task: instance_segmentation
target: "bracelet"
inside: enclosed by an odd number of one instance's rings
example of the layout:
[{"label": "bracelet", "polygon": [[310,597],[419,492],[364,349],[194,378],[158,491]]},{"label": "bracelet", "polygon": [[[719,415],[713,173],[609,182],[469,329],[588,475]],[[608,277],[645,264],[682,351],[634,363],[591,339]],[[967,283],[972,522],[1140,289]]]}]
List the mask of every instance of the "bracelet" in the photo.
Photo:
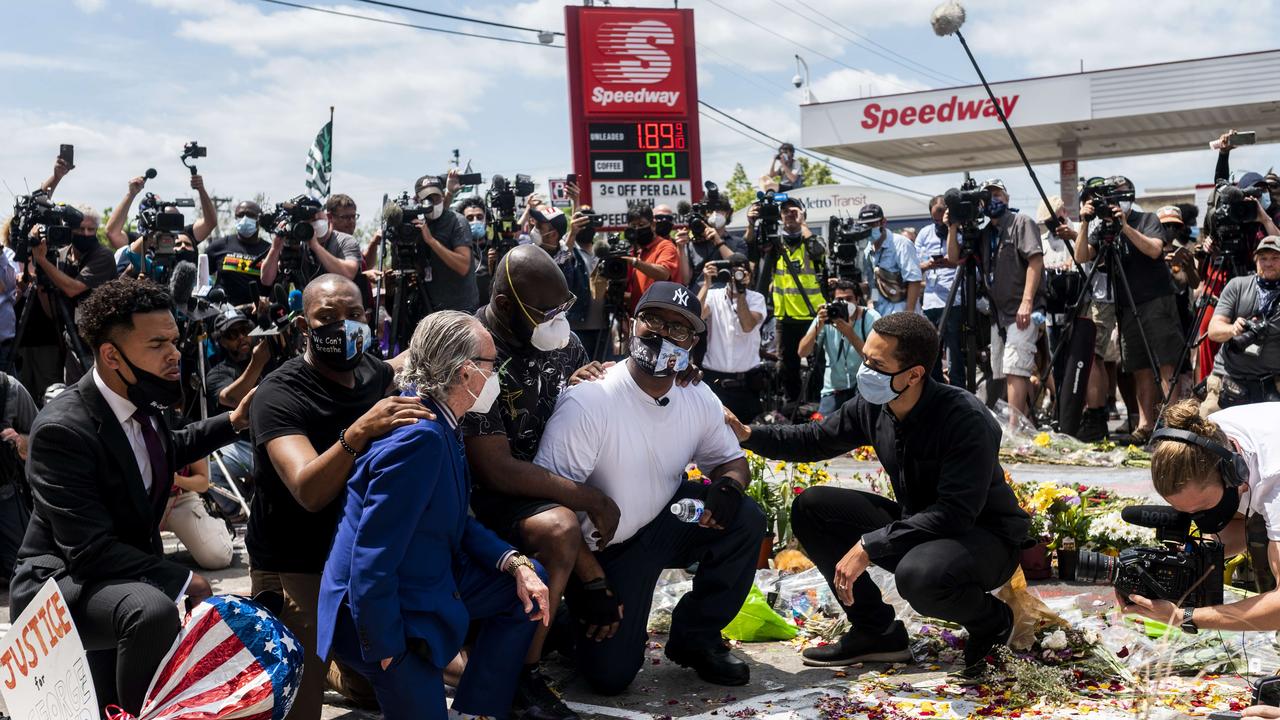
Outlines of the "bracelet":
[{"label": "bracelet", "polygon": [[505,572],[513,575],[517,569],[521,567],[528,567],[531,571],[535,569],[531,560],[526,556],[522,554],[515,554],[509,559]]},{"label": "bracelet", "polygon": [[348,443],[345,439],[345,432],[347,428],[343,428],[339,433],[338,440],[342,448],[354,458],[360,454],[351,446]]}]

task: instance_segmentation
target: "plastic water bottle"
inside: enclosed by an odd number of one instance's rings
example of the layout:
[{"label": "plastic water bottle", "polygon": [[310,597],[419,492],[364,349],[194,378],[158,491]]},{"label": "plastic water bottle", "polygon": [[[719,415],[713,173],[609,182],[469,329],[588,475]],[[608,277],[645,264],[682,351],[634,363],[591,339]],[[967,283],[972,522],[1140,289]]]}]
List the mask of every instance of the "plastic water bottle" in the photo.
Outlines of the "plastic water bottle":
[{"label": "plastic water bottle", "polygon": [[705,503],[701,500],[690,498],[686,498],[678,501],[670,506],[670,510],[677,519],[683,522],[694,523],[699,521],[705,509]]},{"label": "plastic water bottle", "polygon": [[1031,319],[1033,324],[1039,326],[1044,325],[1046,321],[1045,315],[1042,311],[1036,310],[1031,315]]}]

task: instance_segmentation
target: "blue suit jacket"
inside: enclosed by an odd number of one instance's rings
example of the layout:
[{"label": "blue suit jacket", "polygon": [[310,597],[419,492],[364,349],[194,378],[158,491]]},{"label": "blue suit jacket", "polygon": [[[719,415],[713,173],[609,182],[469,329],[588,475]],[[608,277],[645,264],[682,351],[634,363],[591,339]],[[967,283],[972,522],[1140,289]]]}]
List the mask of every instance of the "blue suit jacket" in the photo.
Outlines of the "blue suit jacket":
[{"label": "blue suit jacket", "polygon": [[461,647],[470,619],[454,580],[463,564],[477,563],[494,568],[512,548],[468,514],[470,482],[461,438],[434,401],[423,401],[439,418],[400,428],[374,442],[366,453],[357,460],[347,486],[345,506],[323,576],[318,606],[317,655],[326,659],[331,648],[338,610],[345,599],[350,604],[365,661],[375,662],[404,653],[408,637],[425,639],[435,666],[444,667]]}]

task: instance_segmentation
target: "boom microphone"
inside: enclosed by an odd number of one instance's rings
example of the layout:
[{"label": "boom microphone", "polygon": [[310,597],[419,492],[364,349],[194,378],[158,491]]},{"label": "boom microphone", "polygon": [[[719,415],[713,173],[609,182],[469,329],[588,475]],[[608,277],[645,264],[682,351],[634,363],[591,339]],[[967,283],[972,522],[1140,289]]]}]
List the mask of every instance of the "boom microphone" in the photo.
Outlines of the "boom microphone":
[{"label": "boom microphone", "polygon": [[1138,505],[1126,507],[1121,510],[1121,517],[1125,522],[1143,527],[1158,529],[1187,527],[1190,519],[1188,515],[1169,506],[1161,505]]},{"label": "boom microphone", "polygon": [[934,32],[939,36],[945,36],[957,33],[965,22],[966,16],[964,8],[955,0],[948,0],[935,8],[930,19]]},{"label": "boom microphone", "polygon": [[180,261],[175,266],[170,279],[170,291],[175,307],[182,311],[189,310],[193,293],[195,289],[198,274],[196,265],[187,261]]},{"label": "boom microphone", "polygon": [[687,200],[682,200],[677,203],[676,211],[678,215],[682,216],[687,215],[692,212],[692,206]]},{"label": "boom microphone", "polygon": [[397,225],[401,224],[403,214],[403,210],[400,205],[395,202],[387,202],[383,208],[382,216],[384,225]]}]

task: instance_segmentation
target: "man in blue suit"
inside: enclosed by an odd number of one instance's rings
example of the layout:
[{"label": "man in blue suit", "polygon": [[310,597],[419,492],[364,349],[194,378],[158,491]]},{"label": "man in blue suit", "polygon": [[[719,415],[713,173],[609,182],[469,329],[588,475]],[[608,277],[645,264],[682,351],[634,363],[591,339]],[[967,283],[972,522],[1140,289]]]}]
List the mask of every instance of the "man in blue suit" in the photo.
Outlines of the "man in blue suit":
[{"label": "man in blue suit", "polygon": [[416,328],[399,382],[406,395],[416,395],[437,417],[401,427],[377,441],[357,460],[347,488],[344,510],[323,576],[319,601],[317,649],[321,658],[332,652],[371,680],[386,719],[446,717],[442,670],[459,651],[471,622],[480,625],[452,706],[457,713],[507,717],[525,654],[539,621],[549,623],[548,594],[542,570],[469,515],[470,480],[456,418],[469,411],[486,412],[499,391],[492,337],[473,317],[452,310],[430,314]]}]

